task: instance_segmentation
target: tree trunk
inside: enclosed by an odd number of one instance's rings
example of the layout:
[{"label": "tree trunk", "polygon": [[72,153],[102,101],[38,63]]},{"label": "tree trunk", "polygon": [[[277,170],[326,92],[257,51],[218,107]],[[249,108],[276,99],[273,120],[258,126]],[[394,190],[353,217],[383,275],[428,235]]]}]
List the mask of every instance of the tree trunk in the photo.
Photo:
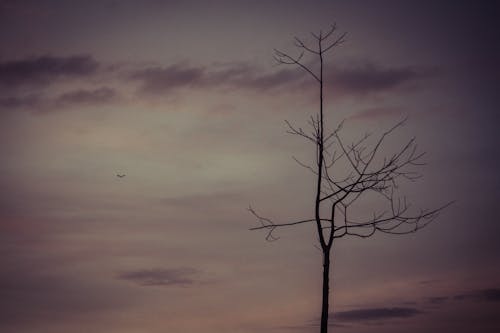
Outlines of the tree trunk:
[{"label": "tree trunk", "polygon": [[322,307],[321,318],[320,333],[328,333],[328,325],[329,303],[329,279],[330,257],[330,253],[329,249],[323,249],[323,281],[322,292]]}]

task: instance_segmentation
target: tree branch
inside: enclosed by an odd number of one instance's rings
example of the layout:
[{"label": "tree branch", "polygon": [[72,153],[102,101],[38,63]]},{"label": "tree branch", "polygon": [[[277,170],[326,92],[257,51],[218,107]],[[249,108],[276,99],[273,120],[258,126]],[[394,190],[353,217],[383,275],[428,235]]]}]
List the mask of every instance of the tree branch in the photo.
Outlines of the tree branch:
[{"label": "tree branch", "polygon": [[293,58],[293,57],[277,49],[275,49],[275,57],[274,57],[277,61],[277,62],[281,64],[290,65],[294,64],[297,65],[303,69],[311,75],[316,81],[320,82],[320,78],[306,66],[300,62],[301,58],[303,57],[303,53],[300,54],[297,58]]}]

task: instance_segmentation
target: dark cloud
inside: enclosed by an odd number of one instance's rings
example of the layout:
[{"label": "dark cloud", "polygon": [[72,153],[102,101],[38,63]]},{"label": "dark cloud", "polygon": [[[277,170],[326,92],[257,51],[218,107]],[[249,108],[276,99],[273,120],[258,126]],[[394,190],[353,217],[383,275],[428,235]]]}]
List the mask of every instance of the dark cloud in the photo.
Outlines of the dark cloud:
[{"label": "dark cloud", "polygon": [[438,308],[442,306],[451,302],[484,302],[482,303],[500,302],[500,289],[496,288],[487,288],[473,291],[465,292],[453,295],[428,297],[424,300],[427,302],[424,305],[430,306],[432,308]]},{"label": "dark cloud", "polygon": [[34,86],[47,83],[55,79],[62,77],[77,77],[86,76],[94,73],[98,70],[99,64],[90,55],[77,55],[65,57],[59,57],[47,55],[43,56],[28,58],[20,60],[0,62],[0,86],[12,87],[25,86]]},{"label": "dark cloud", "polygon": [[[140,91],[155,94],[168,93],[174,90],[184,88],[227,88],[246,89],[260,92],[265,91],[285,88],[289,90],[301,89],[306,92],[315,87],[300,68],[290,66],[277,71],[264,72],[254,67],[244,64],[229,64],[210,67],[198,67],[185,64],[175,64],[168,67],[155,67],[143,69],[132,74],[131,79],[141,81]],[[418,68],[410,66],[402,67],[385,67],[366,62],[361,65],[341,68],[335,67],[325,75],[325,82],[342,95],[358,96],[391,91],[407,85],[414,84],[420,80],[430,77],[436,74],[435,70],[424,68]]]},{"label": "dark cloud", "polygon": [[141,82],[140,91],[155,94],[160,94],[169,93],[175,90],[185,88],[228,88],[245,89],[259,91],[264,91],[294,84],[302,77],[300,72],[286,69],[267,74],[263,73],[251,66],[244,64],[235,64],[217,65],[212,68],[206,67],[199,67],[182,64],[175,64],[168,67],[156,67],[144,69],[136,72],[131,75],[131,80],[137,80]]},{"label": "dark cloud", "polygon": [[434,297],[429,297],[428,300],[430,303],[435,304],[440,304],[448,300],[449,298],[450,297],[441,296],[438,296]]},{"label": "dark cloud", "polygon": [[[182,89],[190,88],[199,89],[240,89],[259,92],[276,91],[295,91],[312,92],[315,87],[300,68],[289,66],[276,71],[265,72],[253,66],[243,63],[221,64],[210,66],[195,66],[184,63],[178,63],[163,67],[157,66],[132,71],[128,76],[131,82],[139,82],[139,92],[157,95],[167,95]],[[97,73],[102,66],[89,55],[76,55],[67,57],[42,56],[0,63],[0,85],[10,90],[22,87],[34,87],[39,88],[60,78],[88,77]],[[342,68],[336,67],[326,75],[325,79],[339,94],[349,96],[358,96],[389,91],[429,76],[430,71],[422,70],[411,67],[392,68],[379,66],[369,63],[357,66]],[[116,91],[109,87],[104,87],[99,89],[89,90],[81,89],[63,94],[56,99],[57,105],[80,104],[91,104],[112,102],[116,96]],[[15,94],[3,96],[0,100],[0,107],[16,109],[37,107],[43,99]],[[356,117],[370,117],[388,110],[368,110]],[[54,103],[48,102],[49,107]]]},{"label": "dark cloud", "polygon": [[114,89],[106,87],[90,90],[82,89],[66,92],[55,98],[51,98],[38,94],[32,94],[16,96],[0,97],[0,110],[11,111],[15,111],[19,110],[33,112],[41,112],[43,113],[70,109],[75,106],[81,106],[100,105],[115,102],[118,98],[118,94]]},{"label": "dark cloud", "polygon": [[[14,61],[0,62],[0,85],[6,88],[0,98],[0,109],[9,110],[25,110],[33,112],[41,111],[46,112],[74,106],[91,105],[111,103],[117,100],[117,90],[110,85],[94,89],[82,88],[67,92],[55,97],[50,97],[43,91],[47,84],[61,78],[83,77],[91,78],[96,74],[105,72],[98,62],[88,55],[77,55],[67,57],[43,56]],[[238,89],[260,93],[275,92],[294,92],[313,93],[316,87],[300,68],[290,66],[267,72],[245,63],[236,63],[218,64],[211,66],[195,66],[184,63],[177,63],[166,67],[148,67],[140,70],[120,69],[128,72],[127,77],[130,83],[139,85],[139,92],[151,95],[168,96],[183,89]],[[325,81],[341,96],[353,96],[357,97],[390,91],[429,76],[431,71],[409,67],[389,68],[367,63],[356,67],[336,68],[326,74]],[[364,110],[353,116],[355,118],[371,118],[391,115],[400,111],[393,108],[373,108]],[[20,87],[29,87],[37,89],[36,93],[16,89]],[[106,76],[116,74],[116,68],[106,72]]]},{"label": "dark cloud", "polygon": [[0,97],[0,110],[5,110],[9,111],[23,109],[34,109],[38,108],[42,102],[41,96],[34,94],[29,94],[31,95],[17,96]]},{"label": "dark cloud", "polygon": [[450,299],[448,298],[450,297],[441,296],[438,296],[434,297],[430,297],[428,298],[428,302],[434,305],[441,304]]},{"label": "dark cloud", "polygon": [[392,308],[370,308],[353,310],[338,312],[333,315],[333,319],[346,322],[357,322],[380,321],[388,320],[392,319],[407,318],[413,317],[422,313],[422,312],[415,308],[396,307]]},{"label": "dark cloud", "polygon": [[477,294],[478,298],[479,298],[486,301],[496,302],[500,302],[500,289],[486,289],[479,291]]},{"label": "dark cloud", "polygon": [[2,90],[0,94],[0,110],[7,111],[17,111],[42,112],[59,111],[64,107],[110,103],[116,100],[118,95],[115,89],[105,86],[94,89],[81,88],[66,92],[58,96],[51,96],[47,91],[47,86],[62,79],[79,78],[90,79],[100,72],[101,65],[89,55],[77,55],[65,57],[47,55],[17,60],[0,62],[0,86]]},{"label": "dark cloud", "polygon": [[[414,84],[421,80],[429,78],[437,74],[436,70],[429,68],[419,68],[411,66],[395,67],[386,67],[367,62],[362,63],[364,64],[354,66],[338,67],[334,67],[324,75],[325,84],[335,92],[345,96],[359,96],[371,94],[387,92],[407,85]],[[233,81],[243,87],[249,87],[255,89],[265,89],[279,87],[294,87],[299,88],[305,91],[316,88],[311,78],[307,76],[303,70],[297,67],[290,66],[280,71],[268,74],[256,76],[251,73],[244,80],[235,80]],[[373,109],[361,116],[369,117],[374,113],[382,113],[381,109],[375,110]],[[396,110],[385,109],[383,112],[392,112]]]},{"label": "dark cloud", "polygon": [[[308,324],[298,325],[286,325],[273,327],[276,329],[282,331],[287,331],[308,332],[316,332],[319,330],[320,324],[320,319],[318,318],[314,320],[311,320]],[[336,328],[342,328],[349,327],[349,324],[341,324],[330,320],[328,324],[329,327]]]},{"label": "dark cloud", "polygon": [[298,85],[303,77],[302,73],[288,69],[278,71],[267,74],[258,74],[252,71],[242,72],[238,77],[227,77],[226,82],[234,86],[253,90],[262,91],[273,89],[296,86]]},{"label": "dark cloud", "polygon": [[[4,257],[4,264],[0,272],[0,330],[6,327],[29,325],[42,325],[80,318],[85,315],[99,314],[126,308],[131,305],[132,299],[105,283],[106,279],[101,280],[78,277],[66,261],[61,258],[53,258],[36,254],[34,252],[20,250],[15,252],[3,242],[0,248],[4,254],[8,252],[9,256]],[[26,243],[28,247],[32,244]]]},{"label": "dark cloud", "polygon": [[117,94],[115,90],[108,87],[102,87],[97,89],[91,90],[84,90],[86,89],[77,90],[65,93],[58,97],[56,103],[64,105],[87,105],[102,104],[111,102],[116,99]]},{"label": "dark cloud", "polygon": [[398,108],[388,107],[375,107],[359,111],[349,118],[354,119],[372,119],[377,118],[388,117],[396,115],[401,115],[402,111],[402,110]]},{"label": "dark cloud", "polygon": [[500,289],[496,288],[489,288],[487,289],[483,289],[467,293],[458,294],[453,297],[454,300],[471,300],[491,302],[500,302]]},{"label": "dark cloud", "polygon": [[160,67],[149,68],[138,71],[131,76],[132,79],[139,80],[142,84],[141,89],[143,92],[154,93],[164,93],[175,89],[198,85],[200,84],[205,74],[205,70],[200,67],[193,67],[176,64],[165,68]]},{"label": "dark cloud", "polygon": [[423,280],[419,282],[419,284],[424,285],[433,285],[441,282],[441,280],[435,279],[431,279],[429,280]]},{"label": "dark cloud", "polygon": [[401,87],[407,84],[415,83],[419,80],[431,77],[436,74],[435,70],[424,68],[418,68],[410,66],[400,67],[385,67],[371,63],[362,63],[364,64],[344,68],[336,67],[326,75],[326,80],[334,89],[339,90],[342,94],[353,95],[364,95],[384,92],[393,90]]},{"label": "dark cloud", "polygon": [[174,268],[172,269],[155,269],[131,271],[122,273],[118,275],[118,279],[130,281],[143,286],[186,286],[195,284],[197,282],[196,278],[199,273],[198,270],[191,268]]}]

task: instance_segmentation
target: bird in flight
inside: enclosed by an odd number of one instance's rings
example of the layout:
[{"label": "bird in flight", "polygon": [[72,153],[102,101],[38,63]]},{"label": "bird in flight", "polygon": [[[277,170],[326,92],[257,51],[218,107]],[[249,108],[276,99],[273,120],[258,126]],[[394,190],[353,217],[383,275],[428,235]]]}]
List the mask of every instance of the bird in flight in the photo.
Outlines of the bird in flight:
[{"label": "bird in flight", "polygon": [[120,178],[122,178],[126,176],[125,174],[117,174],[116,176]]}]

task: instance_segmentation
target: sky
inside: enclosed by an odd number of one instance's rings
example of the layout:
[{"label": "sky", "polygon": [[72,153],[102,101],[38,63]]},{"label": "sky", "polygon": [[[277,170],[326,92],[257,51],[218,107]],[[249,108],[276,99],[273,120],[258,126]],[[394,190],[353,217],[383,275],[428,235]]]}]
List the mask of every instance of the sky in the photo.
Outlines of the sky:
[{"label": "sky", "polygon": [[[259,225],[248,206],[279,223],[310,217],[314,210],[314,175],[293,161],[293,156],[308,162],[314,158],[312,147],[298,137],[287,134],[286,120],[302,128],[318,109],[318,87],[301,69],[275,63],[273,48],[295,55],[294,36],[311,42],[311,32],[325,31],[334,23],[347,40],[325,58],[325,115],[328,128],[334,129],[344,119],[343,137],[353,141],[367,132],[379,135],[405,117],[409,120],[388,141],[387,154],[415,136],[420,150],[426,152],[421,180],[400,184],[416,211],[455,201],[430,225],[416,233],[400,236],[377,234],[368,239],[342,238],[333,247],[331,330],[341,333],[390,332],[498,332],[500,325],[500,230],[498,206],[500,191],[498,132],[499,42],[499,9],[496,1],[256,1],[104,0],[100,1],[0,0],[0,294],[0,330],[7,333],[82,332],[158,333],[163,332],[245,333],[318,332],[321,288],[321,253],[311,224],[278,230],[279,241],[265,241],[266,232],[248,230]],[[379,207],[369,201],[358,212],[369,217]]]}]

